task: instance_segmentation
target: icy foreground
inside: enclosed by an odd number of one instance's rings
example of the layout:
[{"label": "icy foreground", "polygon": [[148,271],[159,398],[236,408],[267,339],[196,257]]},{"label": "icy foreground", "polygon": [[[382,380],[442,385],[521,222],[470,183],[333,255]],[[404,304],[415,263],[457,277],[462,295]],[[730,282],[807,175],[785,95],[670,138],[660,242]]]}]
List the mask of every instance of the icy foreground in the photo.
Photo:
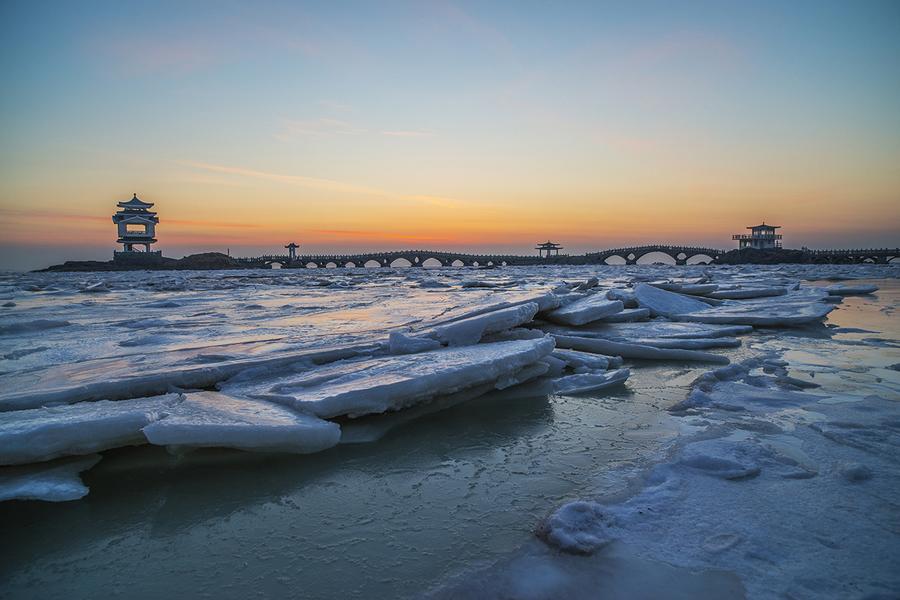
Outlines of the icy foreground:
[{"label": "icy foreground", "polygon": [[[178,274],[139,280],[121,274],[71,283],[59,278],[12,281],[0,323],[0,498],[57,502],[84,499],[100,519],[118,492],[112,482],[142,480],[138,504],[183,495],[180,531],[200,531],[213,541],[236,525],[260,547],[261,556],[292,556],[323,576],[283,563],[278,571],[302,574],[312,596],[340,588],[340,596],[380,595],[432,587],[438,597],[587,597],[600,586],[612,597],[726,597],[864,597],[897,589],[891,497],[898,484],[897,335],[890,327],[896,305],[890,283],[808,283],[820,269],[582,268],[481,271],[337,271],[320,274]],[[57,569],[60,555],[10,566],[12,597],[20,597],[21,584]],[[316,549],[327,547],[358,559],[353,577],[335,576]],[[110,555],[99,541],[93,555],[140,579],[125,561],[142,554],[139,543]],[[381,561],[360,539],[396,539],[399,555],[393,566]],[[228,552],[217,552],[223,566],[210,586],[228,580],[242,590]],[[479,550],[497,561],[480,575],[469,576]],[[179,465],[212,463],[195,482]],[[438,448],[427,433],[443,427],[452,445]],[[436,560],[414,560],[402,548],[427,549]],[[246,508],[230,516],[231,495],[247,496]],[[161,558],[153,585],[165,593],[161,570],[175,566]],[[325,522],[338,523],[331,542],[316,534]],[[859,276],[866,269],[834,268],[828,277]],[[36,503],[8,502],[6,511],[31,510]],[[598,440],[620,455],[613,461],[597,450]],[[155,537],[171,523],[171,512],[154,525]],[[139,471],[142,459],[154,464],[147,479]],[[191,501],[194,485],[214,485]],[[853,322],[859,301],[871,311]],[[224,527],[209,506],[230,515]],[[296,550],[275,549],[283,536]],[[241,477],[241,460],[257,465]],[[47,512],[46,527],[61,525]],[[420,566],[410,574],[399,563]]]}]

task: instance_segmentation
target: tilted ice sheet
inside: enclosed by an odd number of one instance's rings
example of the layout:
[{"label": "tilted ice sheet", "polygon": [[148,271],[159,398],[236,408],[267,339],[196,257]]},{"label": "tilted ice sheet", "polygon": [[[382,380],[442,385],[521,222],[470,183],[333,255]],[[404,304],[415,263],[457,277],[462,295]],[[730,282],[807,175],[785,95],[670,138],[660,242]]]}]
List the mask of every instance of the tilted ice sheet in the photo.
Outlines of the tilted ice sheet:
[{"label": "tilted ice sheet", "polygon": [[182,398],[177,393],[154,397],[117,401],[82,402],[70,405],[6,412],[0,413],[0,465],[11,465],[50,460],[61,456],[87,454],[123,446],[147,443],[141,430],[146,425],[167,415]]},{"label": "tilted ice sheet", "polygon": [[337,424],[266,401],[233,397],[217,392],[195,392],[183,395],[185,399],[172,409],[168,415],[144,427],[143,432],[150,444],[185,447],[223,447],[255,451],[299,453],[317,452],[335,445],[340,441],[340,428]]},{"label": "tilted ice sheet", "polygon": [[546,313],[546,318],[555,322],[571,325],[583,325],[623,311],[624,305],[620,300],[610,300],[603,293],[595,293]]},{"label": "tilted ice sheet", "polygon": [[662,316],[673,318],[685,313],[691,313],[708,309],[709,305],[697,299],[684,295],[664,290],[645,283],[638,283],[634,289],[634,294],[640,307],[649,309],[654,316]]},{"label": "tilted ice sheet", "polygon": [[72,457],[41,463],[9,467],[0,467],[0,502],[10,500],[37,500],[51,502],[59,502],[77,500],[88,494],[89,490],[82,482],[79,474],[89,469],[102,459],[98,453],[86,456]]},{"label": "tilted ice sheet", "polygon": [[516,372],[550,354],[554,347],[553,338],[546,337],[541,339],[492,343],[445,349],[403,356],[392,356],[353,361],[344,361],[295,375],[283,375],[271,379],[227,382],[220,388],[226,393],[274,401],[325,418],[341,415],[356,416],[402,409],[443,394],[447,394],[487,382],[496,382],[513,376]]}]

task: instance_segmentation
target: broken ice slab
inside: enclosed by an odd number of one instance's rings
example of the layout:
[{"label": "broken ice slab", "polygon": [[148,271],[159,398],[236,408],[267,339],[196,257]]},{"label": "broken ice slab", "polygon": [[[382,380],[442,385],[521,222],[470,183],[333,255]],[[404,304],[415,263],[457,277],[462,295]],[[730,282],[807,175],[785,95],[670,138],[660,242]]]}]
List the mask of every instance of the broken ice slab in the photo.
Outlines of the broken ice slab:
[{"label": "broken ice slab", "polygon": [[[342,422],[341,444],[350,444],[369,443],[379,440],[391,430],[404,424],[420,418],[487,395],[497,397],[498,388],[495,383],[489,382],[450,394],[439,396],[428,402],[420,404],[404,410],[378,414]],[[543,362],[546,358],[519,371],[511,378],[504,380],[503,395],[513,400],[518,392],[524,397],[549,394],[553,391],[548,384],[547,389],[540,385],[532,385],[532,381],[547,373],[549,367]],[[540,378],[541,382],[549,382],[548,378]]]},{"label": "broken ice slab", "polygon": [[430,335],[442,343],[451,346],[460,346],[476,344],[483,336],[508,330],[519,326],[532,320],[539,309],[539,304],[534,301],[481,314],[435,327]]},{"label": "broken ice slab", "polygon": [[586,324],[623,311],[625,305],[620,300],[609,300],[605,294],[595,293],[579,299],[545,314],[546,319],[559,323],[577,326]]},{"label": "broken ice slab", "polygon": [[77,500],[88,494],[89,490],[81,481],[79,474],[89,469],[102,459],[97,453],[91,455],[67,458],[41,463],[0,468],[0,502],[10,500],[35,500],[57,502]]},{"label": "broken ice slab", "polygon": [[834,306],[820,301],[812,301],[792,302],[789,295],[766,303],[737,302],[699,312],[679,314],[678,320],[715,324],[740,324],[760,327],[799,326],[822,321],[834,308]]},{"label": "broken ice slab", "polygon": [[447,394],[492,381],[498,387],[504,387],[506,381],[514,382],[517,372],[550,354],[554,347],[553,338],[545,337],[540,339],[501,342],[443,349],[424,353],[341,362],[293,374],[280,374],[274,378],[248,380],[243,378],[222,384],[221,390],[228,394],[272,401],[324,418],[346,415],[351,417],[402,409]]},{"label": "broken ice slab", "polygon": [[726,300],[731,299],[748,299],[765,297],[784,296],[788,290],[784,287],[755,287],[751,288],[739,288],[722,290],[716,291],[707,295],[709,298]]},{"label": "broken ice slab", "polygon": [[613,371],[586,373],[577,374],[560,377],[553,380],[553,385],[554,393],[559,394],[573,394],[590,392],[617,386],[622,384],[627,380],[630,375],[630,369],[618,369]]},{"label": "broken ice slab", "polygon": [[608,323],[632,322],[639,321],[646,321],[651,317],[649,309],[643,308],[632,308],[630,309],[625,309],[620,312],[598,319],[598,321]]},{"label": "broken ice slab", "polygon": [[553,357],[565,362],[566,366],[572,369],[584,369],[592,371],[601,370],[606,370],[612,367],[620,367],[622,362],[620,357],[616,357],[606,356],[599,354],[574,350],[555,349],[552,354]]},{"label": "broken ice slab", "polygon": [[[363,344],[337,347],[310,349],[293,352],[282,352],[259,357],[229,360],[212,364],[187,364],[159,366],[151,370],[135,372],[133,362],[129,371],[120,370],[118,365],[113,365],[114,375],[104,378],[101,368],[110,361],[97,361],[96,369],[89,373],[87,382],[82,382],[86,374],[76,371],[61,371],[57,378],[45,386],[38,382],[20,386],[17,390],[0,394],[0,412],[106,399],[115,400],[163,394],[173,388],[191,389],[208,388],[245,370],[261,368],[285,368],[295,363],[321,364],[381,351],[379,344]],[[76,365],[81,370],[85,369],[83,365]]]},{"label": "broken ice slab", "polygon": [[68,405],[0,413],[0,465],[13,465],[50,460],[62,456],[88,454],[118,447],[147,443],[141,429],[152,422],[167,415],[182,398],[178,393],[130,400],[84,402]]},{"label": "broken ice slab", "polygon": [[879,290],[879,287],[875,285],[858,284],[856,285],[835,285],[827,287],[826,290],[829,295],[838,296],[842,296],[865,295],[872,294]]},{"label": "broken ice slab", "polygon": [[664,316],[670,318],[674,318],[681,314],[697,312],[709,309],[709,304],[695,298],[661,289],[652,285],[641,283],[634,287],[635,296],[640,307],[649,309],[654,316]]},{"label": "broken ice slab", "polygon": [[577,329],[541,324],[541,330],[554,334],[601,338],[615,340],[632,341],[636,339],[705,339],[736,336],[753,332],[753,327],[745,325],[725,325],[685,322],[675,322],[659,319],[640,323],[611,323],[599,322]]},{"label": "broken ice slab", "polygon": [[208,391],[185,394],[184,400],[172,409],[169,415],[144,427],[143,432],[149,442],[155,445],[185,447],[219,447],[266,452],[313,453],[332,447],[340,441],[341,431],[337,424],[275,404],[259,400],[232,397],[221,393]]},{"label": "broken ice slab", "polygon": [[656,360],[697,361],[725,364],[730,362],[726,356],[694,350],[658,348],[651,346],[621,342],[597,338],[558,335],[554,334],[554,338],[558,347],[562,348],[635,359]]}]

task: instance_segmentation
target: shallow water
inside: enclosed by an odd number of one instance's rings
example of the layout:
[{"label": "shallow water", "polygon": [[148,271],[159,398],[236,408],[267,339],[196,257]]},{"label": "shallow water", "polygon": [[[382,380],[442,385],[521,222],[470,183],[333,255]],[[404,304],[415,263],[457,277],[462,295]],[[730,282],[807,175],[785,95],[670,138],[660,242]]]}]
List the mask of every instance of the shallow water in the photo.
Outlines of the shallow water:
[{"label": "shallow water", "polygon": [[[637,362],[625,389],[595,394],[522,398],[495,393],[406,424],[376,443],[342,446],[309,456],[275,456],[208,450],[175,457],[154,446],[107,451],[102,461],[82,478],[92,491],[81,501],[66,503],[7,502],[0,505],[4,597],[94,597],[104,594],[151,598],[166,595],[225,597],[412,597],[480,566],[503,560],[534,541],[534,525],[563,502],[581,497],[628,495],[631,477],[661,459],[692,425],[664,410],[685,398],[694,379],[712,367],[704,364]],[[697,274],[704,268],[575,268],[306,273],[267,273],[7,275],[0,286],[0,297],[17,305],[1,309],[0,326],[55,320],[70,324],[0,336],[0,355],[9,357],[25,350],[44,349],[0,362],[0,382],[6,387],[51,387],[76,377],[86,381],[136,369],[164,369],[200,359],[273,354],[289,349],[376,341],[392,329],[414,328],[533,291],[598,274],[607,283],[632,277],[661,278]],[[783,348],[793,377],[815,379],[834,393],[875,394],[898,401],[896,371],[884,368],[899,362],[896,310],[900,296],[893,268],[864,267],[713,269],[737,281],[760,275],[788,280],[840,276],[875,277],[882,290],[876,296],[846,299],[822,326],[793,330],[761,330],[743,338],[743,347],[720,352],[737,362],[762,349]],[[110,292],[84,294],[77,289],[104,279]],[[642,555],[676,564],[678,540],[670,540],[670,556]],[[442,280],[451,288],[420,288],[422,280]],[[670,585],[681,577],[677,569],[654,585]],[[693,571],[711,566],[733,570],[733,565],[707,565],[691,560]],[[469,279],[503,287],[461,287]],[[899,531],[885,532],[889,548]]]}]

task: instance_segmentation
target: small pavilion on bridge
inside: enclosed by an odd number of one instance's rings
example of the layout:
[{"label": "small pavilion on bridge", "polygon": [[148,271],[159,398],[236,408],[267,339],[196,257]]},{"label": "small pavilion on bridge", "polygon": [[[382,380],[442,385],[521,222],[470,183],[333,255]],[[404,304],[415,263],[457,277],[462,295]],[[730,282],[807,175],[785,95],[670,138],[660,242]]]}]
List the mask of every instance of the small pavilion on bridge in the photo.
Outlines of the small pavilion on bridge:
[{"label": "small pavilion on bridge", "polygon": [[781,244],[782,234],[776,234],[776,230],[782,227],[768,225],[763,222],[761,225],[746,227],[752,232],[749,234],[737,234],[733,235],[733,240],[739,241],[739,249],[751,248],[756,249],[772,249],[781,248]]},{"label": "small pavilion on bridge", "polygon": [[296,251],[300,246],[294,242],[292,242],[287,245],[283,247],[288,249],[289,255],[290,260],[292,261],[296,260]]},{"label": "small pavilion on bridge", "polygon": [[[549,258],[552,256],[559,256],[559,250],[564,248],[562,246],[553,242],[549,241],[539,244],[536,248],[539,252],[539,257],[545,258]],[[543,255],[546,251],[546,256]]]}]

